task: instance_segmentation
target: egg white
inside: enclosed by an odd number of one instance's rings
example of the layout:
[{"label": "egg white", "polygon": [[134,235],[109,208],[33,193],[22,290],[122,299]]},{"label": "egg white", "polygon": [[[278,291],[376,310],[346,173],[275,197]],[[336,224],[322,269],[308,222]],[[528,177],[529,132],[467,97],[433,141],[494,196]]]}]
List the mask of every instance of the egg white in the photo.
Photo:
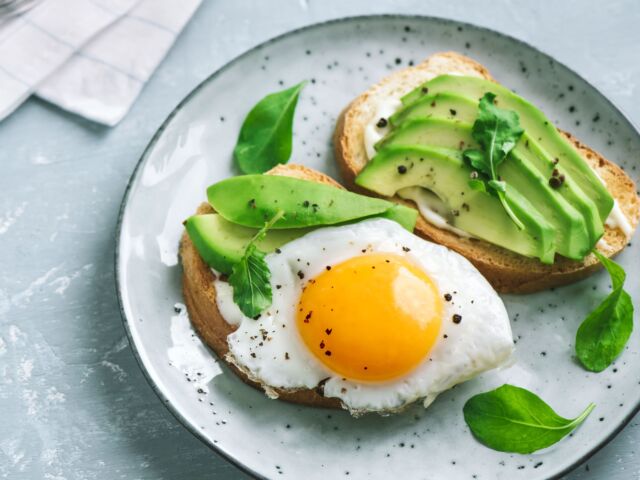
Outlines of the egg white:
[{"label": "egg white", "polygon": [[[239,327],[228,336],[229,352],[227,358],[255,381],[261,384],[268,395],[275,397],[274,388],[295,390],[314,388],[325,379],[323,390],[325,396],[339,398],[346,409],[355,414],[371,411],[384,412],[396,411],[421,398],[427,406],[442,392],[485,371],[508,364],[513,350],[513,342],[509,320],[503,302],[487,281],[467,259],[445,247],[420,239],[392,221],[384,219],[371,219],[354,224],[318,229],[283,246],[279,252],[267,255],[266,260],[270,270],[273,293],[273,305],[256,320],[243,315],[233,302],[232,289],[224,282],[216,280],[217,304],[227,322]],[[382,252],[400,255],[425,271],[435,283],[441,295],[452,294],[451,301],[443,301],[443,318],[439,338],[429,354],[419,366],[401,378],[383,382],[370,383],[347,380],[326,368],[306,347],[298,332],[296,321],[296,309],[305,283],[322,273],[328,265],[335,265],[364,253]],[[451,320],[454,314],[460,314],[463,320],[457,325]]]}]

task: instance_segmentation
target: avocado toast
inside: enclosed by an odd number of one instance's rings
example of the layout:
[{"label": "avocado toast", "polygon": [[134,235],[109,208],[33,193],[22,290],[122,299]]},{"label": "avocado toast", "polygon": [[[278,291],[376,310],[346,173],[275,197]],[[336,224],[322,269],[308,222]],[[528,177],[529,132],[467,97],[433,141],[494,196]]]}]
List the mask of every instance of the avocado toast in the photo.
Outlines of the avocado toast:
[{"label": "avocado toast", "polygon": [[[230,269],[224,273],[212,271],[211,264],[223,270],[231,265],[235,254],[232,248],[245,249],[247,237],[239,226],[235,225],[230,229],[215,222],[209,222],[216,212],[209,203],[202,203],[195,214],[185,221],[186,230],[180,242],[180,255],[183,268],[183,293],[191,322],[206,344],[246,383],[260,390],[264,389],[269,396],[296,403],[319,407],[340,408],[342,403],[338,399],[323,396],[321,390],[322,384],[316,389],[302,389],[292,390],[272,388],[266,389],[258,382],[251,379],[249,374],[229,360],[228,336],[238,327],[228,323],[218,306],[215,282],[216,278],[227,278]],[[300,165],[291,164],[277,166],[265,174],[303,180],[329,186],[344,191],[343,187],[327,175]],[[272,252],[289,240],[308,232],[309,228],[305,229],[299,228],[295,234],[290,230],[270,231],[279,235],[269,237],[260,247]],[[401,222],[409,222],[408,229],[412,228],[416,218],[411,210],[403,208],[396,217]],[[248,195],[255,195],[256,191],[247,191]],[[243,245],[233,245],[239,242]],[[361,197],[366,201],[368,197]]]},{"label": "avocado toast", "polygon": [[[436,215],[428,220],[421,214],[416,225],[418,235],[446,246],[468,257],[498,291],[518,293],[531,292],[580,280],[600,267],[591,251],[593,247],[610,258],[625,248],[638,222],[639,202],[633,181],[617,166],[567,133],[558,130],[535,107],[495,82],[485,67],[464,56],[450,52],[433,55],[419,65],[395,72],[353,101],[343,112],[336,127],[334,141],[337,162],[349,187],[361,192],[386,197],[407,205],[432,202]],[[508,205],[522,224],[519,228],[507,214],[496,196],[469,187],[477,173],[469,167],[466,152],[481,147],[473,136],[479,98],[488,92],[497,95],[495,106],[515,112],[522,127],[521,136],[497,172]],[[421,213],[428,215],[432,211],[421,208]],[[612,219],[608,217],[613,209],[617,215]]]}]

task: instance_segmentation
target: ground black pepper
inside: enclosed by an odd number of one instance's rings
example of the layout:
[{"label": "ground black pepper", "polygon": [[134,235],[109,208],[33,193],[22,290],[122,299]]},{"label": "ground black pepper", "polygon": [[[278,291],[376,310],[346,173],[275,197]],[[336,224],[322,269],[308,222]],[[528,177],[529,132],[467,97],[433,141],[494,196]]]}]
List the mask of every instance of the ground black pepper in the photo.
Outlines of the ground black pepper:
[{"label": "ground black pepper", "polygon": [[453,322],[453,323],[457,324],[461,323],[462,319],[462,316],[458,314],[454,314],[452,318]]},{"label": "ground black pepper", "polygon": [[376,124],[378,128],[383,128],[387,126],[388,124],[388,123],[387,119],[383,118],[380,118]]},{"label": "ground black pepper", "polygon": [[556,176],[549,178],[549,184],[552,188],[557,189],[561,187],[563,183],[563,180],[559,177],[554,177]]},{"label": "ground black pepper", "polygon": [[397,168],[398,173],[401,174],[405,174],[407,171],[407,167],[403,165],[399,165]]}]

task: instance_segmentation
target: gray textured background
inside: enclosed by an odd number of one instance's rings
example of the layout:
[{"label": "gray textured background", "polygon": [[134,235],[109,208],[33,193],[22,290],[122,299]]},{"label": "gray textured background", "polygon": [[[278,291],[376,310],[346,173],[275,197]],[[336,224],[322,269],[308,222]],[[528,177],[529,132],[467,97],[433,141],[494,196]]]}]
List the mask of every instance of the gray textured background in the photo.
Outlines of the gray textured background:
[{"label": "gray textured background", "polygon": [[[194,438],[168,412],[147,384],[134,359],[120,319],[114,285],[113,258],[117,211],[130,173],[155,130],[174,107],[201,80],[234,57],[266,39],[301,26],[343,16],[376,13],[401,13],[434,15],[466,21],[496,29],[531,43],[582,74],[620,106],[636,124],[640,124],[640,103],[633,101],[640,82],[640,3],[636,1],[552,1],[299,0],[206,0],[125,120],[117,128],[107,129],[87,122],[33,99],[0,125],[0,478],[64,480],[81,479],[239,478],[243,475]],[[568,477],[574,480],[639,478],[640,460],[634,453],[640,435],[638,416],[616,439]]]}]

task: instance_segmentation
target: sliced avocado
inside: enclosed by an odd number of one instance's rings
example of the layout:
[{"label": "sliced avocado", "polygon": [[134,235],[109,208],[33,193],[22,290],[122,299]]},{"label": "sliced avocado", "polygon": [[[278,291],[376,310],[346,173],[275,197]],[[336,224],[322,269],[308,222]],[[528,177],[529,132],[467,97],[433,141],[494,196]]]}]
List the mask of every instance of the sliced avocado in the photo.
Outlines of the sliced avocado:
[{"label": "sliced avocado", "polygon": [[539,258],[543,263],[552,263],[554,258],[554,229],[527,200],[511,187],[507,187],[507,201],[525,225],[525,230],[519,230],[505,211],[497,197],[487,192],[474,190],[469,187],[469,178],[470,170],[465,164],[459,151],[420,146],[405,147],[389,146],[378,153],[366,166],[356,178],[356,184],[382,195],[393,196],[397,191],[407,187],[418,186],[426,188],[435,194],[446,204],[453,214],[453,226],[465,231],[474,236],[526,256]]},{"label": "sliced avocado", "polygon": [[433,117],[425,118],[413,118],[402,123],[379,141],[374,148],[379,151],[389,145],[401,145],[405,146],[418,145],[430,145],[436,147],[440,147],[457,150],[464,150],[468,148],[478,148],[477,144],[471,135],[471,124],[461,122],[457,120],[451,120]]},{"label": "sliced avocado", "polygon": [[562,166],[571,176],[581,189],[594,203],[597,207],[601,222],[604,223],[613,206],[613,198],[586,162],[570,143],[561,135],[555,127],[539,109],[530,103],[503,86],[482,78],[453,75],[441,75],[425,83],[402,98],[402,104],[408,105],[420,99],[426,89],[430,95],[442,92],[456,93],[475,101],[479,100],[485,93],[492,92],[497,96],[496,103],[501,108],[513,110],[519,115],[520,123],[530,138],[535,139],[539,144],[552,158],[557,159]]},{"label": "sliced avocado", "polygon": [[405,121],[414,118],[425,118],[434,117],[445,118],[451,120],[460,120],[472,123],[477,115],[478,109],[478,102],[471,101],[465,97],[454,93],[442,92],[434,94],[429,94],[422,96],[415,101],[402,107],[388,119],[393,127],[398,126]]},{"label": "sliced avocado", "polygon": [[[200,255],[207,264],[216,270],[227,275],[231,273],[233,265],[241,259],[248,244],[255,235],[259,229],[245,227],[229,222],[217,214],[192,215],[185,221],[185,228]],[[302,228],[298,229],[271,230],[256,244],[260,250],[269,253],[289,242],[309,232],[312,228]]]},{"label": "sliced avocado", "polygon": [[[582,259],[593,248],[584,218],[560,193],[549,186],[548,177],[543,176],[519,151],[525,147],[521,140],[508,158],[499,165],[497,174],[531,203],[553,227],[556,232],[556,250],[564,256],[573,259]],[[381,141],[382,148],[397,145],[408,146],[421,145],[461,150],[478,147],[471,134],[472,124],[431,117],[422,119],[418,118],[406,121]]]},{"label": "sliced avocado", "polygon": [[[306,190],[295,190],[301,195],[318,203],[318,208],[312,203],[305,205],[306,200],[295,202],[291,205],[291,196],[284,201],[287,191],[275,187],[294,187],[317,185],[312,182],[283,182],[279,180],[287,177],[264,176],[270,179],[266,182],[253,182],[248,185],[243,182],[232,182],[224,181],[210,187],[208,192],[215,208],[222,208],[233,218],[247,218],[257,223],[256,227],[244,226],[226,219],[220,214],[193,215],[185,221],[185,228],[194,245],[205,262],[216,270],[225,274],[231,274],[233,265],[240,260],[248,244],[264,224],[251,216],[260,204],[267,206],[265,218],[272,218],[268,208],[283,208],[285,212],[295,219],[298,207],[307,210],[320,210],[319,205],[326,203],[331,214],[313,217],[314,222],[312,226],[301,228],[288,228],[272,229],[256,244],[259,249],[267,253],[323,225],[316,222],[328,218],[336,224],[350,223],[373,217],[385,218],[396,222],[412,233],[418,214],[415,209],[390,202],[355,194],[332,187],[327,187],[346,195],[327,195],[324,189],[319,190],[322,197],[312,187]],[[236,206],[246,201],[240,194],[245,188],[252,188],[253,196],[244,207],[251,210],[248,216],[243,217],[243,209]],[[361,208],[358,212],[353,212],[354,203]],[[264,177],[261,175],[234,178]],[[224,188],[218,188],[221,183]]]},{"label": "sliced avocado", "polygon": [[373,217],[385,218],[394,221],[410,232],[413,232],[417,220],[418,214],[416,209],[393,203],[393,206],[384,212]]},{"label": "sliced avocado", "polygon": [[[530,137],[526,131],[513,152],[520,157],[527,160],[546,178],[550,178],[554,169],[557,169],[559,174],[565,176],[565,183],[556,191],[566,199],[584,218],[592,247],[604,233],[604,225],[600,218],[598,210],[595,204],[580,188],[565,168],[545,151],[534,138]],[[455,94],[442,93],[423,97],[397,111],[399,115],[396,127],[400,128],[405,122],[418,119],[429,113],[430,104],[425,105],[424,99],[438,97],[437,107],[439,111],[446,112],[454,108],[456,112],[456,120],[473,124],[478,114],[478,101]],[[435,113],[432,118],[436,117]]]},{"label": "sliced avocado", "polygon": [[556,191],[580,212],[585,222],[590,241],[592,249],[604,233],[604,223],[601,221],[598,210],[595,204],[582,190],[573,179],[570,173],[560,163],[555,164],[551,157],[542,149],[536,141],[532,140],[524,134],[521,140],[511,153],[525,160],[526,160],[538,170],[544,178],[551,178],[553,170],[557,169],[559,174],[565,176],[565,182]]},{"label": "sliced avocado", "polygon": [[412,232],[415,222],[415,215],[410,208],[397,206],[391,202],[369,197],[315,182],[288,177],[269,175],[244,175],[230,178],[212,185],[207,189],[208,201],[220,215],[230,222],[247,227],[260,228],[280,210],[285,212],[284,216],[274,225],[272,229],[301,228],[315,226],[339,224],[370,217],[383,215],[402,224],[406,228]]}]

